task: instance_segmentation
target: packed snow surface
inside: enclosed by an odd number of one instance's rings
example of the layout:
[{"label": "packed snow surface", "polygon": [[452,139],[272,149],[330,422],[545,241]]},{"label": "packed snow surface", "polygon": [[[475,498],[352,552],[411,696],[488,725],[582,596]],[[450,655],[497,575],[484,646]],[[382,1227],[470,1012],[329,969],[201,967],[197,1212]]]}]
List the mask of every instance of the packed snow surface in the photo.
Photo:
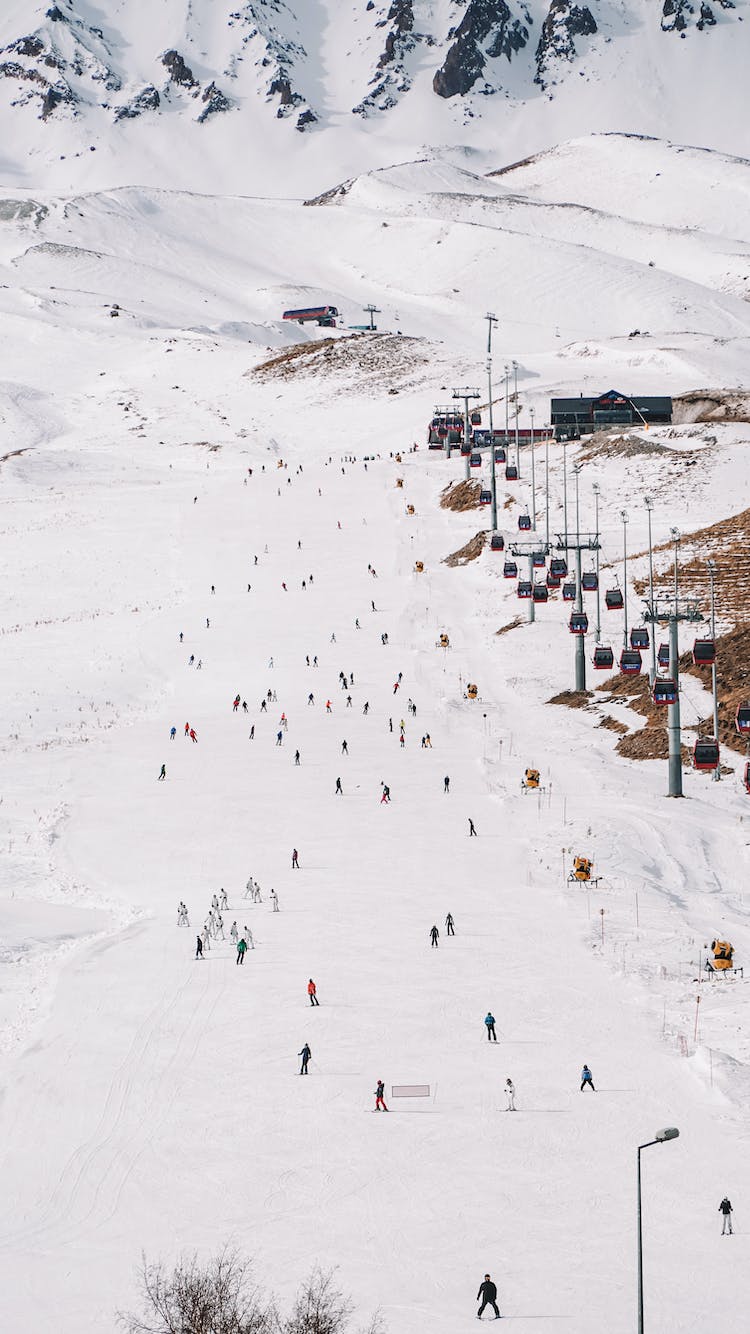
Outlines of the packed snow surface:
[{"label": "packed snow surface", "polygon": [[[504,420],[503,367],[517,357],[522,426],[547,420],[550,393],[661,393],[745,383],[748,350],[747,163],[624,139],[618,145],[631,190],[564,194],[561,159],[606,165],[598,136],[496,177],[475,176],[445,158],[357,178],[344,194],[313,206],[131,187],[63,198],[16,189],[0,199],[2,345],[3,753],[0,986],[1,1328],[9,1334],[103,1334],[135,1300],[138,1258],[213,1252],[227,1240],[256,1258],[259,1277],[284,1300],[314,1264],[334,1268],[362,1315],[380,1306],[390,1334],[453,1334],[475,1320],[474,1295],[485,1271],[498,1282],[500,1311],[526,1333],[624,1334],[635,1326],[635,1150],[668,1125],[681,1137],[643,1154],[646,1325],[662,1334],[686,1334],[716,1319],[718,1294],[737,1330],[747,1307],[748,1046],[742,977],[698,981],[707,943],[719,936],[750,964],[750,926],[744,896],[748,806],[736,753],[721,784],[686,769],[684,802],[665,799],[666,764],[624,760],[594,714],[546,703],[573,683],[573,644],[559,600],[498,637],[523,607],[495,552],[457,569],[442,561],[488,523],[487,511],[452,514],[437,503],[464,463],[424,449],[425,420],[460,385],[486,386],[484,313],[494,307],[494,421]],[[629,574],[643,575],[648,492],[657,543],[738,512],[750,504],[749,428],[741,424],[653,431],[664,452],[586,462],[579,478],[580,528],[593,528],[593,482],[601,484],[602,584],[622,575],[622,510],[628,514]],[[309,368],[254,373],[259,362],[327,332],[281,323],[283,308],[326,300],[354,325],[369,300],[381,309],[368,372],[339,333]],[[195,959],[195,935],[222,886],[230,897],[223,927],[250,928],[255,946],[240,969],[228,938]],[[574,448],[549,448],[551,536],[575,510]],[[499,479],[500,526],[509,545],[531,497],[529,450],[515,491]],[[683,687],[685,740],[711,703],[692,678]],[[670,211],[650,210],[643,170],[668,172]],[[592,856],[599,882],[588,888],[567,880],[576,853]],[[726,1192],[736,1207],[736,1237],[721,1239],[718,1204]],[[534,456],[539,531],[545,528],[543,444]],[[620,649],[623,615],[603,612],[603,639]],[[400,1084],[429,1084],[429,1099],[392,1099]],[[521,791],[526,766],[542,770],[542,792]],[[390,1111],[370,1119],[380,1077]],[[514,1079],[518,1112],[506,1114],[503,1083]],[[578,1091],[583,1062],[592,1068],[597,1093]],[[297,1075],[303,1043],[313,1048],[309,1077]],[[262,885],[260,904],[243,897],[250,874]],[[486,1011],[497,1017],[498,1044],[486,1041]],[[178,901],[188,904],[190,929],[177,927]],[[643,609],[629,587],[630,625]]]}]

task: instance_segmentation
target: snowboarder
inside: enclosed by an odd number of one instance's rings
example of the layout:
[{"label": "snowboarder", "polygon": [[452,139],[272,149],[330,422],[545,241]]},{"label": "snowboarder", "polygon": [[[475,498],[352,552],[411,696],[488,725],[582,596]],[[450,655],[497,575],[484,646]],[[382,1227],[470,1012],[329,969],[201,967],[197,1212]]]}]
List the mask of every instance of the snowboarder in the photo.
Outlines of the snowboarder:
[{"label": "snowboarder", "polygon": [[308,983],[307,990],[311,1006],[318,1006],[319,1002],[317,998],[316,989],[316,985],[312,978],[310,978]]},{"label": "snowboarder", "polygon": [[731,1236],[733,1231],[731,1222],[732,1207],[729,1199],[725,1196],[721,1202],[718,1211],[722,1212],[723,1218],[722,1235],[727,1233]]},{"label": "snowboarder", "polygon": [[506,1110],[511,1111],[516,1110],[515,1103],[515,1088],[511,1079],[507,1077],[505,1084],[505,1091],[507,1103]]},{"label": "snowboarder", "polygon": [[375,1111],[383,1110],[388,1113],[388,1109],[384,1101],[384,1082],[380,1078],[377,1082],[377,1086],[375,1092],[376,1103],[375,1104]]},{"label": "snowboarder", "polygon": [[447,935],[451,936],[455,936],[454,925],[454,920],[451,913],[449,912],[446,917],[445,922]]},{"label": "snowboarder", "polygon": [[308,1075],[308,1064],[311,1058],[311,1050],[308,1044],[306,1042],[298,1054],[302,1059],[301,1068],[299,1073],[302,1075]]},{"label": "snowboarder", "polygon": [[343,791],[340,776],[336,780],[335,794],[343,795]]},{"label": "snowboarder", "polygon": [[450,780],[449,776],[444,776],[444,793],[448,793],[450,789]]},{"label": "snowboarder", "polygon": [[431,947],[434,948],[438,948],[439,929],[434,924],[430,931]]},{"label": "snowboarder", "polygon": [[166,777],[166,768],[165,764],[162,764],[160,772],[157,781],[164,781]]},{"label": "snowboarder", "polygon": [[294,847],[292,855],[292,869],[299,869],[298,852]]},{"label": "snowboarder", "polygon": [[473,820],[469,816],[469,836],[477,837],[477,835]]},{"label": "snowboarder", "polygon": [[485,1274],[484,1280],[480,1285],[477,1300],[481,1300],[477,1318],[481,1319],[485,1307],[489,1305],[493,1308],[495,1314],[495,1318],[500,1318],[500,1314],[498,1309],[496,1300],[497,1296],[497,1290],[496,1285],[492,1282],[489,1274]]},{"label": "snowboarder", "polygon": [[237,945],[237,952],[236,965],[244,965],[244,957],[247,949],[247,945],[245,939],[241,937]]},{"label": "snowboarder", "polygon": [[200,935],[197,935],[196,940],[196,951],[195,958],[198,959],[203,957],[203,942]]},{"label": "snowboarder", "polygon": [[587,1086],[591,1088],[592,1091],[596,1091],[593,1082],[593,1076],[588,1066],[584,1064],[581,1074],[581,1080],[580,1091],[583,1091]]},{"label": "snowboarder", "polygon": [[487,1030],[487,1035],[488,1041],[497,1041],[495,1029],[495,1019],[491,1012],[488,1012],[484,1020]]}]

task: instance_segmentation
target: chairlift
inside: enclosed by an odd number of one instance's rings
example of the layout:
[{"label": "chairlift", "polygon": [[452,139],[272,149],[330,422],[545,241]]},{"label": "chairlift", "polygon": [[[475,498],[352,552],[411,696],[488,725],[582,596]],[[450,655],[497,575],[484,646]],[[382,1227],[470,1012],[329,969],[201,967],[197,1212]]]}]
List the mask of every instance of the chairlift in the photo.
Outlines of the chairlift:
[{"label": "chairlift", "polygon": [[676,682],[670,678],[656,678],[653,688],[652,694],[653,702],[660,705],[670,705],[676,703],[678,692]]},{"label": "chairlift", "polygon": [[494,533],[491,538],[490,543],[490,549],[493,551],[503,551],[505,544],[503,535],[498,533]]},{"label": "chairlift", "polygon": [[505,476],[506,481],[518,481],[518,467],[514,464],[506,463]]},{"label": "chairlift", "polygon": [[549,597],[549,591],[545,582],[533,584],[533,602],[546,603]]},{"label": "chairlift", "polygon": [[619,610],[624,608],[624,600],[622,591],[618,588],[612,588],[605,591],[605,604],[607,609],[612,610]]},{"label": "chairlift", "polygon": [[518,529],[521,531],[531,531],[531,517],[527,514],[521,514],[518,519]]},{"label": "chairlift", "polygon": [[420,573],[424,572],[424,562],[421,560],[417,560],[415,563],[415,572]]},{"label": "chairlift", "polygon": [[513,560],[507,560],[504,562],[503,573],[504,577],[509,579],[517,577],[518,570],[517,563]]},{"label": "chairlift", "polygon": [[532,598],[532,585],[531,581],[519,580],[517,587],[517,596],[521,599],[528,599]]},{"label": "chairlift", "polygon": [[482,422],[481,412],[477,410],[473,410],[470,415],[470,421],[472,426],[481,426]]},{"label": "chairlift", "polygon": [[447,444],[452,445],[459,444],[463,438],[462,433],[459,429],[449,428],[447,435]]},{"label": "chairlift", "polygon": [[714,739],[698,739],[694,745],[693,754],[693,765],[696,770],[707,771],[717,768],[720,756],[719,743]]},{"label": "chairlift", "polygon": [[568,576],[568,567],[567,560],[561,557],[553,557],[550,561],[550,572],[560,580]]},{"label": "chairlift", "polygon": [[699,638],[694,641],[693,650],[693,663],[697,666],[708,666],[714,663],[716,656],[716,647],[714,638]]},{"label": "chairlift", "polygon": [[472,452],[470,456],[470,467],[475,468],[481,468],[482,464],[482,457],[480,452]]},{"label": "chairlift", "polygon": [[746,762],[744,770],[744,776],[743,780],[746,791],[750,794],[750,762]]},{"label": "chairlift", "polygon": [[547,574],[546,579],[547,586],[551,591],[555,591],[559,589],[561,580],[559,575],[554,574],[552,570],[550,569]]},{"label": "chairlift", "polygon": [[506,463],[506,450],[500,446],[495,449],[495,463]]},{"label": "chairlift", "polygon": [[642,659],[640,650],[634,649],[623,649],[620,658],[620,672],[624,675],[635,675],[640,673],[642,668]]},{"label": "chairlift", "polygon": [[594,571],[587,571],[582,574],[581,582],[582,590],[585,592],[598,590],[598,574]]},{"label": "chairlift", "polygon": [[528,767],[525,771],[525,775],[522,781],[522,787],[528,790],[535,790],[539,788],[540,784],[540,772],[536,769]]},{"label": "chairlift", "polygon": [[735,722],[737,732],[742,735],[750,734],[750,704],[738,705],[736,713]]},{"label": "chairlift", "polygon": [[408,504],[406,507],[406,512],[407,516],[413,516],[415,513],[415,508],[413,504]]},{"label": "chairlift", "polygon": [[614,656],[613,649],[608,646],[597,646],[594,651],[593,663],[594,669],[601,670],[611,669],[614,664]]},{"label": "chairlift", "polygon": [[588,615],[584,612],[573,612],[570,617],[569,626],[570,633],[577,635],[585,635],[588,631]]},{"label": "chairlift", "polygon": [[576,582],[565,582],[562,586],[562,593],[563,601],[568,601],[566,602],[574,601],[576,597]]},{"label": "chairlift", "polygon": [[657,656],[657,660],[659,667],[668,668],[670,660],[670,651],[668,643],[663,643],[659,645]]},{"label": "chairlift", "polygon": [[545,552],[539,551],[532,553],[532,567],[536,569],[541,569],[545,568],[546,562]]},{"label": "chairlift", "polygon": [[460,446],[460,453],[463,458],[472,454],[472,445],[470,441],[462,439]]},{"label": "chairlift", "polygon": [[476,700],[478,695],[478,689],[477,684],[471,683],[467,685],[467,697],[471,700]]},{"label": "chairlift", "polygon": [[649,630],[645,627],[633,627],[630,632],[630,646],[634,649],[648,649],[650,646]]},{"label": "chairlift", "polygon": [[480,505],[490,505],[492,500],[492,492],[488,489],[482,489],[480,492],[479,499]]}]

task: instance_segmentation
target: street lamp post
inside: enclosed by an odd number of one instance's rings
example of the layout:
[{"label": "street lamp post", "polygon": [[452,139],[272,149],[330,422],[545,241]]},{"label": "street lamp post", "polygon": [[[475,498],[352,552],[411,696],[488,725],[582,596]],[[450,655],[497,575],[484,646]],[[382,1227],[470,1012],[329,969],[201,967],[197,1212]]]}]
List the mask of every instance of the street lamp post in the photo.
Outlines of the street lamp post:
[{"label": "street lamp post", "polygon": [[491,457],[491,524],[493,533],[497,531],[497,497],[495,452],[493,430],[492,381],[492,366],[491,345],[493,324],[498,324],[497,317],[492,313],[488,312],[485,317],[488,323],[487,362],[486,366],[488,377],[488,411]]},{"label": "street lamp post", "polygon": [[[652,617],[654,613],[653,559],[652,536],[652,517],[653,501],[648,495],[644,500],[648,515],[649,578],[649,612]],[[656,623],[652,620],[651,629],[651,657],[650,684],[652,691],[656,678],[656,646],[655,633]]]},{"label": "street lamp post", "polygon": [[550,546],[549,483],[549,446],[550,434],[548,430],[545,439],[545,542],[548,551]]},{"label": "street lamp post", "polygon": [[505,391],[505,439],[506,449],[509,445],[509,367],[506,363],[504,367]]},{"label": "street lamp post", "polygon": [[530,407],[531,433],[531,466],[532,488],[532,529],[536,532],[537,525],[536,502],[535,475],[535,451],[534,420],[535,412],[533,407]]},{"label": "street lamp post", "polygon": [[599,509],[600,485],[595,482],[592,488],[595,500],[595,530],[597,542],[597,546],[595,554],[596,566],[596,621],[595,642],[599,645],[601,634],[600,601],[599,574],[600,567],[599,554]]},{"label": "street lamp post", "polygon": [[621,513],[621,517],[623,528],[623,548],[624,560],[623,583],[624,628],[624,647],[628,648],[628,611],[627,588],[627,530],[628,516],[624,509]]},{"label": "street lamp post", "polygon": [[512,364],[514,379],[514,397],[515,419],[515,445],[516,465],[519,481],[521,476],[520,469],[520,451],[519,428],[518,382],[518,363],[513,359]]},{"label": "street lamp post", "polygon": [[[714,737],[717,743],[717,763],[713,773],[713,781],[719,781],[721,776],[721,766],[719,750],[719,724],[716,656],[712,663],[712,684],[714,731]],[[714,643],[714,656],[716,639],[715,622],[715,562],[709,558],[707,562],[710,584],[711,618],[711,636]]]},{"label": "street lamp post", "polygon": [[567,496],[567,440],[563,440],[563,504],[564,522],[565,550],[568,551],[568,519]]},{"label": "street lamp post", "polygon": [[668,740],[669,796],[682,798],[681,724],[679,694],[679,648],[678,637],[679,615],[678,590],[678,551],[680,536],[678,529],[674,528],[669,531],[674,544],[674,611],[669,617],[669,674],[675,685],[675,701],[668,705]]},{"label": "street lamp post", "polygon": [[638,1277],[638,1334],[644,1334],[643,1305],[643,1267],[642,1244],[642,1208],[641,1185],[641,1151],[647,1147],[679,1137],[679,1130],[674,1127],[668,1127],[656,1133],[654,1139],[638,1146],[637,1157],[637,1236],[638,1244],[637,1255]]}]

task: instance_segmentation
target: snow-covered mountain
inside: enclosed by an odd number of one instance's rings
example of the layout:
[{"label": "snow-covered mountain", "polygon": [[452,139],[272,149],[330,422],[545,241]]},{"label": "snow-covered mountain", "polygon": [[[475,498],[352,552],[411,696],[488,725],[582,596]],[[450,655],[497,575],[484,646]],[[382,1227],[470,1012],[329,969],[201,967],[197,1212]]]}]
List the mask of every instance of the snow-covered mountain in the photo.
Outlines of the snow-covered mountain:
[{"label": "snow-covered mountain", "polygon": [[234,188],[280,194],[310,189],[322,170],[343,174],[414,153],[423,142],[460,144],[512,158],[592,129],[633,130],[745,153],[748,145],[743,74],[750,52],[747,0],[593,0],[587,5],[568,0],[346,0],[161,0],[120,0],[103,11],[88,0],[60,0],[50,5],[29,0],[9,0],[0,16],[0,114],[7,128],[0,168],[4,181],[17,180],[40,158],[59,184],[112,184],[115,163],[130,165],[130,179],[184,185],[199,174],[203,188]]}]

